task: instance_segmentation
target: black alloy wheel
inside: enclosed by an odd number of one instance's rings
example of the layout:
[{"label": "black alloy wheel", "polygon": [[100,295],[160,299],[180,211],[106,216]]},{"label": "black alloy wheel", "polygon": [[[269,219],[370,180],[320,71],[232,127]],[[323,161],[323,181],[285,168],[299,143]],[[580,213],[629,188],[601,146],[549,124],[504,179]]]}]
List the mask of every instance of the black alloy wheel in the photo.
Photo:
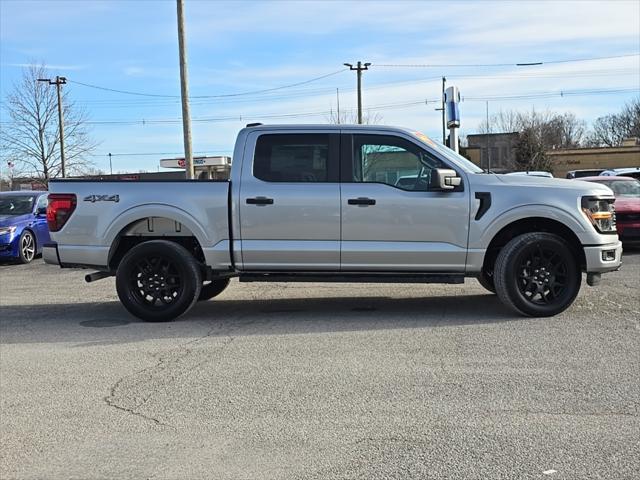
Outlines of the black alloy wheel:
[{"label": "black alloy wheel", "polygon": [[121,302],[130,313],[146,321],[164,321],[173,320],[190,309],[198,298],[202,284],[200,267],[193,255],[183,247],[173,242],[161,240],[154,240],[139,244],[128,252],[121,261],[116,274],[116,287]]},{"label": "black alloy wheel", "polygon": [[552,249],[538,243],[534,248],[528,250],[521,256],[520,265],[518,269],[518,287],[522,295],[530,302],[536,305],[551,305],[564,295],[568,282],[568,268],[567,259]]},{"label": "black alloy wheel", "polygon": [[506,305],[525,315],[542,317],[555,315],[563,311],[573,303],[579,291],[582,277],[576,256],[567,243],[557,235],[539,232],[523,234],[513,239],[500,251],[495,267],[494,280],[498,296]]}]

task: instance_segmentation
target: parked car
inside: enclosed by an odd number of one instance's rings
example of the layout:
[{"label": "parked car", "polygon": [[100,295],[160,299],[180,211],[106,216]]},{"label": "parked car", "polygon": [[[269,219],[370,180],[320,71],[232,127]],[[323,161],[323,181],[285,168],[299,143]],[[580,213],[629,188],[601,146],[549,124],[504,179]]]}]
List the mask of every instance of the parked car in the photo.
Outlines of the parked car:
[{"label": "parked car", "polygon": [[599,183],[608,186],[613,191],[616,198],[615,202],[616,224],[618,235],[623,242],[640,241],[640,180],[629,177],[617,176],[599,176],[582,178],[579,180]]},{"label": "parked car", "polygon": [[517,175],[532,176],[550,178],[554,178],[552,173],[544,171],[517,171],[519,172],[515,172],[507,173],[507,175]]},{"label": "parked car", "polygon": [[580,170],[574,170],[566,172],[566,178],[568,179],[583,178],[581,177],[595,176],[600,175],[601,172],[603,172],[603,169],[584,169]]},{"label": "parked car", "polygon": [[27,191],[29,192],[0,192],[0,260],[17,260],[23,263],[29,263],[41,252],[44,244],[50,241],[50,237],[46,219],[47,197],[47,192]]},{"label": "parked car", "polygon": [[[342,282],[463,283],[466,277],[476,277],[486,289],[496,293],[506,307],[524,315],[539,317],[555,315],[569,307],[578,295],[584,271],[590,286],[597,284],[601,274],[620,268],[622,248],[615,229],[613,205],[615,199],[609,187],[570,180],[489,174],[450,149],[417,132],[394,127],[355,125],[251,125],[238,133],[229,181],[99,181],[64,179],[51,181],[48,214],[53,242],[44,246],[44,261],[64,267],[84,267],[98,270],[85,277],[88,282],[115,275],[117,295],[128,312],[147,321],[167,321],[182,315],[198,301],[215,297],[227,287],[232,276],[247,282]],[[415,175],[414,189],[395,185],[398,177]]]},{"label": "parked car", "polygon": [[620,176],[629,177],[633,178],[640,179],[640,167],[631,167],[629,168],[618,168],[607,170],[605,170],[598,175],[602,176]]}]

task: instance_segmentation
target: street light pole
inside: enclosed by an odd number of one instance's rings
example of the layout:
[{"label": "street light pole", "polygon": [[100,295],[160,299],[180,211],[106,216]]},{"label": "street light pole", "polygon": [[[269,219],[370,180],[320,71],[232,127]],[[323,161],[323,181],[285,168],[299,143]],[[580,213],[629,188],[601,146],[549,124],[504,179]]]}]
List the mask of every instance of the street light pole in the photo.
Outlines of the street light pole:
[{"label": "street light pole", "polygon": [[61,175],[64,179],[66,176],[65,162],[64,145],[64,122],[61,91],[61,85],[66,84],[66,78],[64,77],[56,76],[55,80],[47,79],[37,79],[41,82],[46,82],[50,85],[56,85],[57,91],[57,100],[59,123],[59,132],[61,167]]},{"label": "street light pole", "polygon": [[356,67],[348,63],[344,63],[345,66],[349,67],[350,70],[357,72],[357,85],[358,119],[358,124],[362,124],[362,90],[361,85],[362,71],[367,70],[371,63],[366,63],[362,64],[359,60]]}]

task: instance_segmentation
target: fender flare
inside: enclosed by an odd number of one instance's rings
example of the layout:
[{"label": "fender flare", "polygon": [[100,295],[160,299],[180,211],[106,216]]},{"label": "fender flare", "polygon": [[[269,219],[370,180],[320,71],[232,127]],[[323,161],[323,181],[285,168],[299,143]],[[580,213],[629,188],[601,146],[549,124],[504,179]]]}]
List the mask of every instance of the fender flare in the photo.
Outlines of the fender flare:
[{"label": "fender flare", "polygon": [[555,206],[540,204],[529,204],[515,207],[504,212],[495,218],[482,230],[482,234],[475,244],[472,248],[487,248],[495,236],[505,227],[515,222],[532,218],[541,218],[556,221],[562,224],[568,228],[581,240],[582,234],[586,232],[585,226],[573,214]]},{"label": "fender flare", "polygon": [[112,249],[116,239],[127,226],[137,221],[150,217],[162,217],[179,222],[191,231],[199,243],[203,247],[208,246],[211,242],[210,237],[193,216],[181,209],[164,204],[146,204],[133,207],[123,212],[112,221],[105,230],[104,236],[106,244]]}]

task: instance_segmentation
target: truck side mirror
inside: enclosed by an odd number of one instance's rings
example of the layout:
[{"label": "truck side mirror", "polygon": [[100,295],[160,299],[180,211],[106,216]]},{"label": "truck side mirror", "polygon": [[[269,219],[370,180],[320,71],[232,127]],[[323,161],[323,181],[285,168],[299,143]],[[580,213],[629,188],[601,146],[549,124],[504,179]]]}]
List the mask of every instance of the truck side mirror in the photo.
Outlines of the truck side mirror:
[{"label": "truck side mirror", "polygon": [[451,190],[460,185],[461,183],[461,178],[457,176],[456,171],[451,169],[436,169],[432,172],[431,179],[431,185],[432,189],[437,190]]}]

